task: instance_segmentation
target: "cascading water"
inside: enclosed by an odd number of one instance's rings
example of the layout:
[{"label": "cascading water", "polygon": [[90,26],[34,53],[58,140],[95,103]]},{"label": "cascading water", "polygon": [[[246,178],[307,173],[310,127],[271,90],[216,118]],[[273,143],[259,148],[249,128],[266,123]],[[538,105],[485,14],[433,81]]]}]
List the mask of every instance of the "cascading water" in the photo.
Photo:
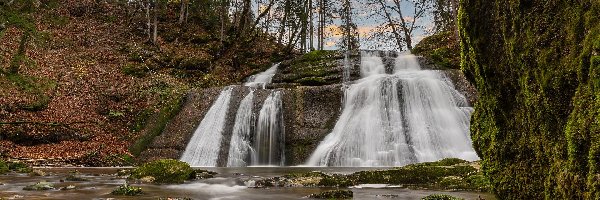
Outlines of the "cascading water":
[{"label": "cascading water", "polygon": [[224,130],[224,126],[232,93],[232,87],[226,87],[221,93],[217,99],[210,108],[198,127],[195,131],[180,160],[188,163],[192,166],[216,166],[222,138]]},{"label": "cascading water", "polygon": [[236,116],[236,120],[234,126],[232,138],[230,143],[230,147],[228,157],[227,167],[240,167],[248,165],[248,155],[249,151],[252,151],[250,140],[253,132],[254,124],[253,104],[254,98],[254,89],[251,89],[248,95],[246,95],[240,104]]},{"label": "cascading water", "polygon": [[255,165],[283,165],[283,136],[284,131],[283,127],[281,97],[281,92],[277,91],[272,91],[265,101],[260,111],[257,123],[253,111],[254,97],[256,88],[264,88],[267,84],[271,83],[272,78],[276,72],[279,64],[275,64],[266,71],[251,77],[245,85],[250,87],[250,91],[241,102],[237,112],[228,157],[227,167],[242,167],[250,164]]},{"label": "cascading water", "polygon": [[[225,127],[225,121],[227,116],[232,94],[233,87],[230,86],[223,90],[217,99],[213,104],[194,133],[183,154],[180,160],[184,161],[193,166],[217,166],[218,159]],[[276,64],[264,72],[260,73],[249,78],[245,85],[251,88],[248,95],[241,101],[236,114],[236,121],[234,125],[233,130],[227,165],[233,167],[247,165],[248,152],[252,150],[250,141],[255,122],[253,114],[254,92],[255,88],[261,87],[264,88],[266,84],[270,83],[277,70],[278,64]]]},{"label": "cascading water", "polygon": [[313,166],[400,166],[412,163],[431,161],[449,157],[456,157],[468,160],[478,160],[477,156],[472,148],[469,136],[469,119],[472,108],[468,107],[465,97],[456,91],[450,81],[441,72],[429,70],[421,70],[416,57],[412,55],[401,55],[396,59],[394,74],[385,74],[385,67],[380,57],[364,52],[361,59],[361,78],[345,90],[344,109],[333,130],[319,145],[306,164]]},{"label": "cascading water", "polygon": [[255,75],[251,76],[245,84],[245,86],[247,86],[255,88],[261,87],[263,88],[268,84],[272,82],[272,78],[275,74],[277,71],[279,64],[280,63],[276,64],[275,64],[270,68],[265,71]]},{"label": "cascading water", "polygon": [[273,91],[265,101],[260,111],[253,147],[254,151],[252,153],[252,165],[278,165],[280,166],[284,164],[284,130],[282,110],[281,93],[280,91]]}]

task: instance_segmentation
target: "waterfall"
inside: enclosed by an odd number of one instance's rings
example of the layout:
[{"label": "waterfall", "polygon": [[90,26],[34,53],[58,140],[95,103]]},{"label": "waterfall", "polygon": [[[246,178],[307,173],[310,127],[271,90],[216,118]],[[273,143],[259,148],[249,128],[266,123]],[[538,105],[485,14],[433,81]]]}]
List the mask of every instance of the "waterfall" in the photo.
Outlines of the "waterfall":
[{"label": "waterfall", "polygon": [[365,53],[361,56],[361,79],[348,87],[345,91],[343,111],[331,133],[322,141],[306,163],[312,166],[400,166],[412,163],[432,161],[449,157],[456,157],[468,160],[477,160],[478,158],[471,146],[469,135],[469,120],[472,108],[468,107],[465,97],[456,91],[450,81],[441,72],[430,70],[421,70],[416,57],[412,55],[401,55],[396,58],[393,74],[386,74],[384,65],[381,58],[373,54]]},{"label": "waterfall", "polygon": [[252,152],[252,165],[283,165],[284,161],[284,130],[282,110],[281,93],[280,91],[272,91],[271,93],[265,101],[260,111],[253,147],[255,151]]},{"label": "waterfall", "polygon": [[180,160],[188,163],[192,166],[216,166],[221,143],[222,136],[224,131],[224,126],[232,93],[232,87],[227,87],[222,91],[217,99],[210,108],[198,127],[195,131],[182,156]]},{"label": "waterfall", "polygon": [[254,124],[253,106],[254,96],[254,89],[251,89],[249,93],[244,98],[240,104],[240,106],[238,109],[233,130],[233,134],[231,139],[229,152],[228,157],[227,167],[240,167],[247,166],[248,162],[248,152],[252,150],[250,140],[253,132]]},{"label": "waterfall", "polygon": [[265,71],[255,75],[252,75],[245,84],[245,86],[247,86],[255,88],[262,87],[263,90],[267,83],[268,84],[272,82],[272,78],[275,74],[277,71],[279,64],[280,63],[276,64],[275,64],[271,67]]},{"label": "waterfall", "polygon": [[256,88],[265,88],[266,84],[270,83],[278,68],[279,64],[275,64],[266,71],[250,77],[245,85],[250,87],[250,91],[243,99],[237,111],[228,157],[227,167],[243,167],[250,164],[255,165],[284,165],[283,153],[284,149],[283,144],[283,133],[284,135],[281,95],[281,91],[272,91],[265,101],[259,113],[258,121],[256,121],[253,109],[255,92]]},{"label": "waterfall", "polygon": [[345,83],[349,81],[350,79],[350,75],[351,65],[349,56],[349,52],[347,50],[346,53],[344,55],[344,59],[343,76],[343,83]]}]

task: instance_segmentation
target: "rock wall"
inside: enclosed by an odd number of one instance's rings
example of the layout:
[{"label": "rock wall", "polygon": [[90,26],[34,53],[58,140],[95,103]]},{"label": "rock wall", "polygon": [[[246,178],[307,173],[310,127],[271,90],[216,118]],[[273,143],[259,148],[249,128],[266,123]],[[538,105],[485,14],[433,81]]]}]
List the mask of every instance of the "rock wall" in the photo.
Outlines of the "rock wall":
[{"label": "rock wall", "polygon": [[[341,83],[343,70],[343,59],[339,61],[339,52],[327,53],[318,54],[325,58],[315,58],[306,55],[300,59],[304,62],[295,62],[282,63],[280,71],[274,78],[275,83],[267,86],[267,90],[261,89],[255,90],[254,107],[254,113],[257,118],[264,101],[273,89],[283,92],[282,100],[285,129],[285,164],[291,166],[304,164],[325,136],[331,132],[342,110],[342,102],[344,95],[342,84],[330,84],[315,86],[303,86],[303,81],[296,81],[304,78],[317,76],[315,70],[320,72],[322,76],[329,77],[324,80]],[[181,112],[169,123],[161,135],[155,138],[149,149],[142,153],[141,160],[152,160],[160,158],[168,158],[179,159],[192,135],[204,116],[223,88],[211,88],[209,89],[191,91],[187,96]],[[233,86],[232,96],[225,126],[218,162],[218,166],[226,166],[236,113],[240,103],[247,93],[249,88],[242,86]],[[473,87],[459,70],[445,70],[447,76],[453,82],[457,89],[465,95],[472,105],[476,100],[477,94]],[[358,54],[353,54],[351,58],[352,66],[349,80],[359,79],[360,75]],[[394,55],[382,52],[382,56],[387,69],[390,73],[394,67]],[[419,59],[424,69],[440,69],[434,65],[426,64],[424,59]],[[303,65],[305,61],[313,64]],[[289,82],[284,81],[287,79],[294,80]]]},{"label": "rock wall", "polygon": [[600,199],[600,16],[600,0],[531,0],[527,1],[491,0],[462,0],[459,15],[462,67],[470,81],[474,82],[480,95],[471,121],[471,134],[475,148],[482,159],[483,169],[488,176],[497,195],[503,199]]}]

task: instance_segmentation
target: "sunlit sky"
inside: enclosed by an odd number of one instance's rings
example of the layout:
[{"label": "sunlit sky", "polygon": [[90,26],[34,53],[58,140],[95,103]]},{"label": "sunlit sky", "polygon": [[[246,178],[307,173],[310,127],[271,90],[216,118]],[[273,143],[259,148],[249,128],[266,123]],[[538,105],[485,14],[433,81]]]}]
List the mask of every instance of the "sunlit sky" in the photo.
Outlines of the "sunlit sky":
[{"label": "sunlit sky", "polygon": [[[387,21],[382,16],[374,15],[382,9],[377,5],[369,5],[361,1],[352,1],[355,12],[352,20],[357,24],[359,33],[360,35],[361,49],[374,49],[372,48],[388,50],[394,47],[394,42],[388,42],[374,41],[369,39],[370,35],[381,22]],[[417,19],[416,23],[424,28],[415,29],[412,36],[413,42],[413,46],[429,34],[433,28],[433,24],[430,17],[426,15],[426,18]],[[337,43],[340,40],[342,33],[336,26],[341,24],[341,20],[335,20],[333,25],[327,28],[328,32],[333,36],[328,39],[326,43],[326,49],[338,49]],[[408,21],[413,21],[414,8],[411,2],[403,2],[402,7],[402,11],[404,15],[404,19]],[[387,2],[391,4],[390,0]]]}]

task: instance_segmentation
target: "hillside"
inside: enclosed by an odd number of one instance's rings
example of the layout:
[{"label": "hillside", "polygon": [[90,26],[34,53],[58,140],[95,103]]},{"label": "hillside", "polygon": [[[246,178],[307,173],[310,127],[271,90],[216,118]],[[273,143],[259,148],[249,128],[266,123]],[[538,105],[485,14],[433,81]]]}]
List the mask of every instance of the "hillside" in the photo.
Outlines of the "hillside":
[{"label": "hillside", "polygon": [[[156,45],[150,42],[145,32],[144,13],[141,9],[120,1],[66,1],[44,0],[30,8],[25,5],[12,5],[19,9],[28,9],[27,13],[20,10],[8,10],[2,16],[10,22],[0,34],[0,155],[6,158],[26,160],[35,164],[78,164],[90,166],[122,165],[131,162],[131,154],[138,154],[156,134],[160,132],[166,122],[178,109],[185,91],[192,88],[201,88],[225,85],[241,81],[244,77],[267,68],[277,56],[279,47],[266,36],[260,36],[256,39],[239,41],[228,35],[222,43],[214,23],[208,23],[206,13],[191,14],[186,24],[177,23],[177,5],[169,5],[158,20],[158,35]],[[29,39],[21,46],[23,36],[29,30],[20,25],[30,23],[34,28]],[[19,56],[19,48],[24,46],[24,56]],[[11,72],[15,63],[18,67],[18,72]]]}]

